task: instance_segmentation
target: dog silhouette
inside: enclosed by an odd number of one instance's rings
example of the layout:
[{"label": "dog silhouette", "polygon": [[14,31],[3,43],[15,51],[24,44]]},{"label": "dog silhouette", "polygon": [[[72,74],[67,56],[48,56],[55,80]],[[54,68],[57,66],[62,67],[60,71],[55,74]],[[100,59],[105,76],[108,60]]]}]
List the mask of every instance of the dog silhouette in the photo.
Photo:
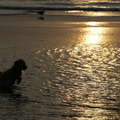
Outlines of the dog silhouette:
[{"label": "dog silhouette", "polygon": [[21,82],[22,78],[21,79],[22,71],[27,69],[27,67],[25,61],[22,59],[18,59],[20,60],[15,61],[13,66],[9,69],[3,72],[0,72],[0,87],[11,87],[16,81],[17,83],[18,84]]}]

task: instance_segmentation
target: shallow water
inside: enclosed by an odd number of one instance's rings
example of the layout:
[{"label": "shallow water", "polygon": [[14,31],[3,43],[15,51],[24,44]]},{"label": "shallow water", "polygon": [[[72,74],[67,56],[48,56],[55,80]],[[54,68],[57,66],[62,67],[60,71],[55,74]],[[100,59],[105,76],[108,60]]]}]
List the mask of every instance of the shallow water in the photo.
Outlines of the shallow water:
[{"label": "shallow water", "polygon": [[[0,46],[1,54],[0,62],[2,71],[9,67],[14,63],[12,62],[21,56],[26,62],[29,68],[22,75],[23,80],[20,85],[16,85],[10,90],[1,90],[0,95],[1,99],[0,100],[0,119],[15,119],[36,120],[40,119],[45,120],[51,119],[60,120],[68,119],[69,120],[108,120],[106,119],[119,120],[120,118],[120,78],[120,51],[119,36],[117,36],[119,32],[118,28],[103,28],[95,27],[90,27],[86,28],[82,28],[75,29],[70,28],[71,32],[73,30],[73,34],[67,34],[68,30],[65,35],[65,30],[63,30],[64,35],[59,32],[59,29],[61,28],[55,30],[60,34],[60,37],[58,33],[57,37],[63,39],[63,40],[67,38],[67,40],[60,44],[59,42],[47,44],[42,44],[43,41],[51,36],[48,31],[46,32],[48,33],[47,38],[41,36],[40,41],[30,42],[10,43],[2,43]],[[49,30],[47,27],[46,30]]]}]

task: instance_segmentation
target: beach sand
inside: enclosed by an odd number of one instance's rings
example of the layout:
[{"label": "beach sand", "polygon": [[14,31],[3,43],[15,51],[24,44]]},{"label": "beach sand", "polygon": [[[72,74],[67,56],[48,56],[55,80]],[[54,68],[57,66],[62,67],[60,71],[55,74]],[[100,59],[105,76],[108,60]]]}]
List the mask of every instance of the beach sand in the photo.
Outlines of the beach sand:
[{"label": "beach sand", "polygon": [[28,68],[23,74],[23,80],[20,85],[11,90],[14,91],[10,94],[1,93],[1,98],[0,103],[4,103],[1,106],[1,112],[0,119],[6,119],[10,118],[12,119],[16,118],[25,119],[56,119],[54,120],[63,119],[85,119],[90,118],[103,120],[106,119],[120,119],[119,113],[120,109],[119,107],[120,99],[119,79],[120,69],[120,39],[119,41],[120,35],[120,17],[97,17],[63,16],[53,16],[47,15],[43,16],[45,20],[39,19],[40,15],[21,15],[15,16],[0,16],[0,59],[0,71],[3,71],[12,66],[15,60],[19,59],[23,59],[26,61]]}]

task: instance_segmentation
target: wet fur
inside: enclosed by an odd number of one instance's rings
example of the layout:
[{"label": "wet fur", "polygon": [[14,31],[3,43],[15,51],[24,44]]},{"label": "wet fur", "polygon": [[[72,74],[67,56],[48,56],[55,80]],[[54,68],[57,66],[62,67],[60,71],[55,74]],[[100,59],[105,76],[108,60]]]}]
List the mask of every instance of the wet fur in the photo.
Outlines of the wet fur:
[{"label": "wet fur", "polygon": [[22,72],[22,70],[26,70],[27,68],[25,61],[21,59],[20,59],[16,61],[15,61],[13,66],[9,69],[4,72],[0,72],[0,87],[9,87],[12,86],[17,80],[18,85],[21,81],[23,79],[21,78]]}]

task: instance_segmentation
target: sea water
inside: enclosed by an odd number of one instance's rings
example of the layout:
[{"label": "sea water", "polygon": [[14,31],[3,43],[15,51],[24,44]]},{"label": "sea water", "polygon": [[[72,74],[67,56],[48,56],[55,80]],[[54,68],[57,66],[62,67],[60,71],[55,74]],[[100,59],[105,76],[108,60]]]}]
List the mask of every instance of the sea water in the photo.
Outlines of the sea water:
[{"label": "sea water", "polygon": [[[21,58],[25,60],[28,67],[28,69],[21,74],[23,79],[20,85],[15,85],[10,89],[0,90],[0,119],[3,120],[52,120],[119,120],[120,118],[120,44],[119,40],[120,36],[119,32],[120,30],[120,24],[118,23],[112,27],[111,23],[108,27],[107,21],[100,26],[72,27],[60,27],[52,26],[56,23],[51,22],[51,26],[44,27],[40,27],[39,20],[36,19],[36,23],[34,19],[33,25],[28,23],[28,21],[24,21],[22,26],[18,26],[15,28],[12,23],[10,28],[6,26],[6,30],[4,29],[1,30],[2,34],[2,38],[6,41],[5,36],[7,32],[8,39],[10,35],[14,40],[8,41],[9,42],[2,41],[0,45],[0,70],[5,70],[10,67],[16,59]],[[35,25],[39,27],[33,27],[34,22]],[[46,24],[45,21],[40,23]],[[17,23],[23,22],[21,20]],[[29,24],[29,29],[28,28],[27,24]],[[11,31],[13,33],[8,33]],[[17,39],[15,41],[15,36]],[[81,23],[85,24],[86,22]],[[86,23],[90,24],[91,22]],[[24,34],[29,33],[31,34]],[[1,25],[2,28],[2,22]]]},{"label": "sea water", "polygon": [[104,1],[98,0],[93,0],[95,1],[90,0],[86,1],[88,0],[33,0],[13,0],[0,0],[0,10],[1,8],[0,14],[3,15],[8,15],[13,14],[11,15],[20,14],[28,14],[32,12],[32,13],[38,11],[42,9],[46,10],[46,14],[59,15],[75,15],[82,16],[86,15],[89,16],[93,15],[93,12],[99,12],[102,14],[95,14],[98,16],[120,16],[120,1],[118,0],[112,1],[114,0],[102,0]]},{"label": "sea water", "polygon": [[[112,22],[109,23],[95,22],[90,21],[81,23],[79,22],[62,22],[64,23],[63,27],[54,27],[54,22],[51,22],[51,26],[41,27],[39,22],[36,17],[32,23],[28,25],[28,21],[19,25],[16,20],[16,26],[11,26],[15,24],[9,24],[9,28],[1,23],[1,39],[7,39],[8,35],[13,40],[6,42],[2,41],[0,44],[0,70],[5,70],[10,67],[17,58],[22,58],[27,62],[28,69],[24,71],[22,77],[23,79],[20,85],[15,85],[10,89],[0,90],[0,119],[3,120],[69,120],[120,120],[120,44],[119,40],[120,36],[120,24]],[[0,1],[1,15],[7,15],[34,14],[41,9],[45,9],[45,14],[61,15],[93,16],[91,15],[102,16],[119,16],[119,1],[96,1],[92,2],[88,1],[71,0],[67,1],[46,1],[9,1]],[[69,26],[72,24],[77,24],[77,27]],[[46,19],[42,24],[46,25]],[[19,41],[14,41],[16,37]],[[49,43],[45,43],[45,41],[49,41]],[[34,27],[34,23],[37,27]],[[30,29],[27,28],[29,25]]]}]

